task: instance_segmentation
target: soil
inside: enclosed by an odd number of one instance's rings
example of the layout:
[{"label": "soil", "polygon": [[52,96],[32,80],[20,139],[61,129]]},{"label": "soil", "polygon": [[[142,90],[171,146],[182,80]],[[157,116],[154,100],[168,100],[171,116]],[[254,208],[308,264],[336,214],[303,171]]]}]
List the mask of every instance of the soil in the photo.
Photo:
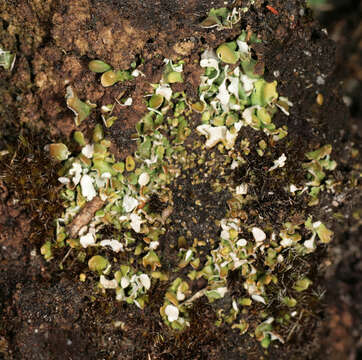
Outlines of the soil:
[{"label": "soil", "polygon": [[[101,0],[0,0],[0,43],[2,48],[18,54],[12,73],[0,70],[0,150],[7,150],[0,158],[0,359],[153,359],[249,359],[357,359],[361,352],[362,295],[360,234],[362,201],[359,179],[360,170],[362,102],[360,97],[362,75],[360,45],[362,33],[359,22],[362,8],[351,1],[345,2],[318,22],[303,1],[270,1],[278,15],[267,9],[266,2],[258,0],[232,30],[201,29],[199,25],[211,8],[224,6],[225,1]],[[185,70],[192,80],[182,88],[191,97],[196,97],[198,73],[194,63],[203,47],[215,47],[238,34],[247,27],[261,36],[264,45],[255,49],[256,55],[265,65],[267,79],[274,79],[273,74],[278,71],[278,91],[294,103],[288,125],[290,142],[284,144],[292,163],[298,164],[306,152],[328,142],[333,145],[333,158],[339,163],[335,173],[338,183],[336,195],[325,194],[314,212],[335,231],[334,243],[307,258],[306,265],[313,276],[313,290],[319,296],[307,297],[303,306],[309,314],[288,331],[288,341],[285,345],[273,344],[266,352],[251,336],[242,336],[228,327],[215,327],[215,310],[205,299],[199,299],[193,308],[190,328],[182,333],[171,332],[158,314],[164,290],[161,285],[151,288],[152,303],[142,310],[115,301],[111,294],[100,295],[90,281],[78,282],[81,266],[72,257],[59,254],[59,261],[46,262],[40,252],[40,245],[54,237],[54,219],[63,211],[58,196],[60,187],[56,176],[59,165],[48,159],[44,146],[59,140],[74,148],[70,141],[75,128],[72,112],[66,108],[64,97],[67,84],[71,84],[80,98],[100,105],[111,101],[123,92],[134,99],[132,110],[117,109],[118,120],[108,132],[116,158],[124,158],[133,151],[131,138],[135,124],[145,110],[142,98],[151,83],[160,81],[164,57],[186,59]],[[179,210],[172,215],[173,224],[181,217],[195,233],[214,230],[212,222],[223,217],[228,196],[224,191],[219,197],[210,197],[204,187],[191,187],[191,173],[178,184],[202,200],[209,213],[195,212],[182,193],[176,194],[175,201]],[[88,70],[88,61],[99,58],[120,69],[126,69],[136,60],[145,76],[108,88],[100,86],[99,76]],[[278,190],[278,184],[262,179],[254,189],[263,200],[251,209],[280,224],[284,215],[293,210],[279,196],[269,197],[268,192]],[[98,118],[93,114],[79,126],[89,136]],[[250,159],[249,166],[253,173],[268,165]],[[290,176],[298,179],[299,168],[291,166]],[[170,243],[177,242],[178,233],[169,231]],[[232,276],[229,284],[236,293],[239,286]],[[317,92],[323,95],[323,106],[316,104]],[[262,138],[255,132],[250,135],[255,144]],[[195,217],[206,228],[196,227],[191,217]],[[247,179],[247,174],[235,173],[236,180]],[[282,123],[281,115],[276,115],[275,124]],[[302,204],[294,204],[294,208],[302,211]],[[330,35],[323,30],[326,26]]]}]

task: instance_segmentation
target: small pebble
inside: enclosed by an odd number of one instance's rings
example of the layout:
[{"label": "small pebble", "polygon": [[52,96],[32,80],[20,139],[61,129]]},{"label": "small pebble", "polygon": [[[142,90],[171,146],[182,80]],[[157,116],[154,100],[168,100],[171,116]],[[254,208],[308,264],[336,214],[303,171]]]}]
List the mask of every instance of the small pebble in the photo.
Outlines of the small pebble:
[{"label": "small pebble", "polygon": [[325,84],[325,80],[322,76],[318,76],[316,80],[317,84],[319,85],[323,85]]},{"label": "small pebble", "polygon": [[319,93],[317,96],[316,101],[318,105],[322,106],[324,101],[324,99],[323,95]]}]

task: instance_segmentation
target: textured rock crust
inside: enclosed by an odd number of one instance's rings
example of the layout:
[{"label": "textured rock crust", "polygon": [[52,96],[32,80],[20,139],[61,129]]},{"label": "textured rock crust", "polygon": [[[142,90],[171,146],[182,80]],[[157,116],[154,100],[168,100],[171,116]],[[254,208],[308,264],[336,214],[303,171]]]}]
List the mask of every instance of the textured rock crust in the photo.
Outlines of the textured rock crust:
[{"label": "textured rock crust", "polygon": [[[110,103],[122,92],[133,97],[132,109],[118,109],[115,114],[120,118],[106,134],[112,138],[112,149],[119,159],[133,151],[131,137],[135,124],[146,109],[142,98],[152,82],[159,82],[164,58],[185,58],[185,72],[190,81],[177,90],[185,90],[190,97],[196,97],[200,71],[195,64],[203,47],[214,47],[231,38],[247,27],[260,35],[264,42],[260,48],[254,49],[257,57],[266,64],[266,78],[274,79],[273,74],[278,70],[278,90],[295,104],[288,125],[293,151],[289,156],[299,162],[307,150],[325,143],[333,143],[334,157],[340,165],[337,173],[344,188],[337,209],[349,219],[361,200],[349,185],[356,159],[350,156],[351,137],[347,111],[343,104],[334,70],[334,45],[304,9],[303,1],[274,0],[270,2],[280,12],[277,16],[265,8],[264,1],[256,0],[254,6],[232,30],[201,29],[198,25],[212,7],[225,6],[223,0],[0,0],[0,44],[2,48],[17,53],[15,68],[11,73],[0,70],[0,150],[7,149],[11,155],[0,159],[0,188],[0,359],[194,359],[325,359],[327,352],[330,359],[343,358],[351,341],[348,334],[354,325],[347,308],[340,311],[333,305],[325,312],[320,304],[311,306],[317,311],[295,331],[286,347],[271,347],[267,355],[252,338],[242,336],[228,328],[214,328],[215,315],[211,306],[202,301],[196,302],[191,328],[182,334],[173,334],[163,325],[158,312],[162,291],[154,289],[151,295],[155,305],[146,308],[144,312],[115,302],[111,296],[95,298],[93,286],[78,282],[80,266],[75,260],[69,270],[62,272],[57,263],[47,264],[39,253],[39,246],[53,235],[54,228],[51,221],[60,211],[57,201],[56,165],[50,164],[43,154],[43,146],[52,141],[68,142],[75,128],[73,114],[65,105],[65,87],[70,84],[82,100],[88,99],[98,105]],[[140,69],[146,76],[108,88],[100,86],[99,76],[88,70],[88,62],[97,57],[120,69],[127,69],[133,61],[145,60]],[[343,242],[345,234],[356,243],[357,236],[350,220],[336,225],[337,242]],[[318,277],[323,285],[323,272],[329,263],[324,254],[319,254],[311,266],[322,274]],[[94,125],[99,120],[94,112],[79,128],[89,136]],[[322,209],[332,201],[326,196],[318,209],[322,221],[329,218]],[[328,346],[339,335],[348,339],[334,348]],[[324,95],[323,107],[316,104],[316,91]],[[17,145],[19,135],[27,137],[29,143]],[[324,338],[328,328],[332,328],[330,337]],[[325,84],[318,84],[317,77],[323,77]]]}]

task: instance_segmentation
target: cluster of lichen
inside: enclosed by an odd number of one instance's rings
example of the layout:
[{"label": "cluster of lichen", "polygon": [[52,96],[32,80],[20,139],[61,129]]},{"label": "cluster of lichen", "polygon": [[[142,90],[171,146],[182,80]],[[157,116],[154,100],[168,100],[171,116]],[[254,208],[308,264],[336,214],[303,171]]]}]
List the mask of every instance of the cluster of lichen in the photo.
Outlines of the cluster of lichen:
[{"label": "cluster of lichen", "polygon": [[[99,275],[99,288],[114,289],[117,299],[144,308],[153,299],[148,297],[148,290],[159,281],[170,282],[160,312],[166,324],[179,331],[190,325],[189,313],[195,299],[205,296],[212,303],[225,298],[229,291],[228,280],[230,274],[237,272],[245,294],[241,298],[229,297],[230,305],[227,309],[221,305],[217,311],[217,325],[228,324],[244,333],[253,327],[255,337],[267,348],[272,340],[284,341],[273,326],[274,318],[268,315],[268,290],[271,284],[276,285],[280,282],[278,268],[290,254],[301,257],[315,250],[318,242],[329,243],[333,233],[320,221],[313,221],[311,216],[297,221],[289,218],[278,231],[274,224],[263,224],[262,219],[246,213],[245,206],[258,198],[247,190],[251,184],[235,182],[230,174],[238,168],[247,167],[249,153],[255,151],[260,158],[269,156],[275,163],[265,173],[279,172],[283,176],[288,158],[288,153],[275,158],[266,141],[260,141],[257,149],[250,149],[250,139],[243,137],[243,130],[248,127],[267,136],[274,146],[288,134],[286,125],[278,128],[271,122],[278,108],[287,116],[292,105],[288,98],[279,97],[276,81],[270,83],[264,80],[263,73],[251,55],[250,44],[259,40],[250,32],[243,32],[236,40],[220,45],[215,51],[208,49],[201,54],[200,66],[204,69],[199,90],[199,101],[191,103],[184,93],[173,93],[172,83],[186,81],[183,76],[183,61],[174,64],[168,58],[161,83],[153,85],[154,93],[146,94],[148,111],[136,126],[137,151],[123,162],[117,161],[109,149],[111,144],[104,136],[102,127],[99,123],[94,130],[92,141],[87,142],[80,131],[75,133],[75,139],[81,147],[80,153],[73,156],[63,144],[51,144],[49,148],[51,155],[64,162],[58,179],[65,186],[62,195],[65,210],[62,217],[58,219],[56,241],[46,243],[41,250],[48,260],[53,257],[52,247],[67,247],[78,253],[79,260],[88,262],[89,269]],[[202,178],[208,178],[213,192],[222,192],[223,186],[217,178],[210,179],[210,169],[217,166],[230,194],[228,208],[222,220],[215,221],[220,231],[201,240],[194,238],[192,244],[184,239],[189,236],[187,229],[179,228],[186,234],[178,239],[179,249],[173,248],[180,262],[172,269],[163,266],[163,253],[159,242],[168,243],[164,235],[171,223],[170,216],[175,209],[172,184],[189,169],[203,164],[205,170],[195,178],[195,183],[202,184]],[[337,165],[328,158],[332,148],[328,145],[307,155],[305,183],[298,184],[281,183],[281,189],[293,196],[301,196],[308,190],[315,202],[319,192],[332,187],[331,180],[325,184],[326,171],[333,170]],[[67,95],[68,106],[75,112],[77,125],[85,118],[93,106],[80,101],[69,87]],[[264,306],[263,321],[259,324],[248,324],[244,316],[253,302]],[[293,290],[297,292],[305,291],[312,282],[302,274],[294,280]],[[90,70],[105,73],[112,71],[108,65],[100,61],[90,63]],[[295,298],[285,295],[279,298],[280,303],[293,310],[297,302]],[[117,231],[113,238],[103,238],[102,229],[110,226]],[[193,293],[192,283],[203,278],[206,285]],[[150,205],[153,195],[164,205],[157,211]],[[191,124],[191,117],[199,112],[200,124]],[[110,113],[114,105],[106,105],[101,108],[103,114]],[[107,117],[103,116],[104,125],[112,126]],[[189,199],[202,207],[202,201]],[[120,253],[128,253],[127,258],[119,257]],[[200,255],[207,248],[206,258]],[[81,279],[87,279],[83,273]]]},{"label": "cluster of lichen", "polygon": [[0,66],[2,66],[5,70],[9,70],[10,72],[13,68],[16,60],[16,54],[3,50],[0,46]]},{"label": "cluster of lichen", "polygon": [[201,22],[200,26],[204,28],[215,28],[218,30],[230,29],[236,24],[240,21],[242,14],[249,11],[250,6],[254,4],[255,0],[249,0],[245,6],[241,7],[235,7],[231,10],[225,7],[215,9],[214,7],[209,11],[208,16]]}]

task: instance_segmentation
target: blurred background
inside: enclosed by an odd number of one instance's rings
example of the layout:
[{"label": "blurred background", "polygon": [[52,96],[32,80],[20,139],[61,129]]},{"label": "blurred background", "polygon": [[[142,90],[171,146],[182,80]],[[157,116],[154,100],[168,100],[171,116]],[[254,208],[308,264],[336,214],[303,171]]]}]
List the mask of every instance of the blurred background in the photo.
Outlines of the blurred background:
[{"label": "blurred background", "polygon": [[307,0],[307,3],[321,23],[327,30],[331,38],[336,42],[337,48],[337,60],[338,66],[336,70],[336,75],[342,81],[342,85],[344,92],[344,101],[350,109],[352,117],[362,120],[362,117],[362,54],[362,1],[358,0]]},{"label": "blurred background", "polygon": [[[351,118],[351,126],[344,126],[352,131],[357,147],[361,148],[362,122],[362,1],[358,0],[307,0],[308,4],[323,27],[327,30],[329,35],[336,43],[337,66],[334,74],[341,83],[343,94],[343,100],[350,110]],[[362,256],[361,239],[346,236],[347,241],[341,242],[334,251],[336,262],[333,273],[327,274],[328,292],[335,300],[335,304],[329,304],[329,314],[332,319],[329,324],[328,335],[329,343],[337,349],[339,339],[346,338],[345,342],[351,351],[344,357],[336,353],[334,358],[352,360],[362,359],[362,323],[356,327],[348,328],[347,312],[357,319],[362,315],[362,305],[360,300],[362,295]],[[345,311],[347,305],[348,311]]]}]

